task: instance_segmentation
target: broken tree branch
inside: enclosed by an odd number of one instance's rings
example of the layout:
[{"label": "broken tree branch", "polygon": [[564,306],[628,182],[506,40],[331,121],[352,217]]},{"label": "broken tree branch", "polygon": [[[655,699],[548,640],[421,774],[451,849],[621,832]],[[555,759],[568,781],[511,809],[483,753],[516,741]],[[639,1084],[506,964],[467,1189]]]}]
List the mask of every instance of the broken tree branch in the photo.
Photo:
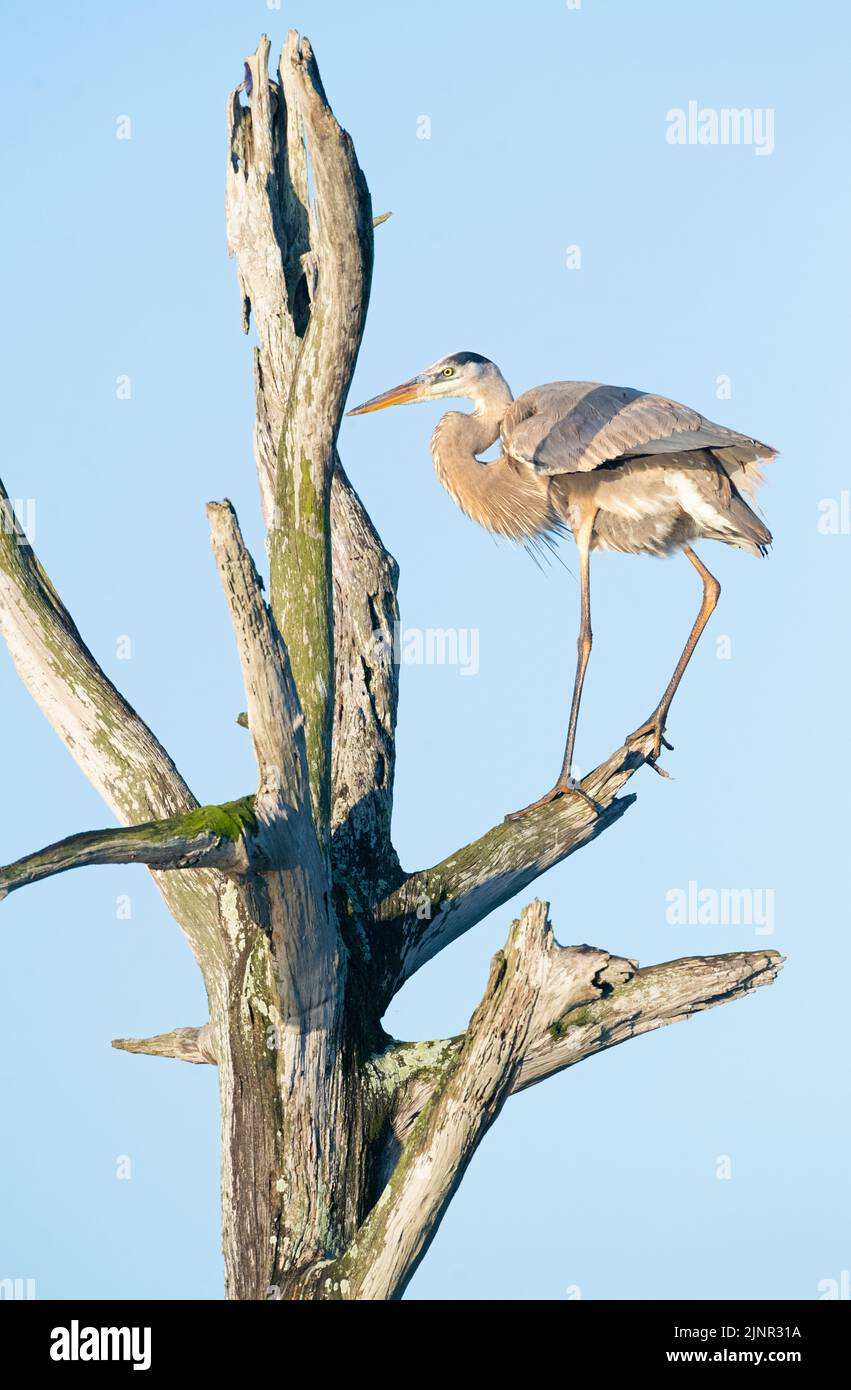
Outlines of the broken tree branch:
[{"label": "broken tree branch", "polygon": [[[526,1050],[511,1089],[512,1095],[596,1054],[633,1038],[745,995],[774,981],[784,959],[775,952],[760,951],[678,959],[641,969],[633,962],[615,961],[611,978],[606,973],[613,958],[602,952],[605,960],[596,978],[599,986],[613,984],[613,989],[601,988],[585,1002],[560,1012]],[[373,1064],[395,1096],[392,1125],[395,1145],[404,1141],[447,1067],[451,1066],[461,1047],[464,1037],[414,1044],[393,1044]],[[559,950],[588,951],[589,947],[555,948]]]},{"label": "broken tree branch", "polygon": [[263,596],[261,579],[246,548],[233,507],[229,502],[208,504],[212,544],[236,638],[247,701],[247,722],[258,766],[259,780],[256,808],[259,815],[262,806],[269,802],[273,815],[280,808],[292,815],[309,814],[306,760],[302,715],[285,645]]},{"label": "broken tree branch", "polygon": [[622,747],[583,780],[582,787],[602,808],[597,814],[582,797],[565,796],[518,820],[502,822],[475,841],[429,869],[413,873],[374,908],[375,924],[372,935],[388,1000],[426,962],[550,868],[596,838],[623,815],[636,798],[616,796],[652,749],[652,737],[630,747]]},{"label": "broken tree branch", "polygon": [[171,1058],[195,1064],[217,1064],[217,1059],[211,1025],[209,1023],[199,1027],[186,1027],[145,1039],[114,1039],[111,1044],[113,1048],[131,1053]]},{"label": "broken tree branch", "polygon": [[[510,1095],[595,1052],[745,994],[774,980],[782,962],[776,952],[738,953],[731,956],[674,961],[639,972],[635,963],[587,946],[564,948],[555,943],[546,903],[534,901],[513,924],[505,948],[494,957],[486,992],[462,1039],[403,1047],[376,1061],[396,1083],[400,1103],[392,1125],[400,1145],[387,1186],[358,1233],[350,1251],[340,1261],[314,1271],[325,1297],[364,1299],[399,1298],[416,1269],[479,1143]],[[414,1054],[400,1066],[405,1049]]]},{"label": "broken tree branch", "polygon": [[268,81],[269,40],[263,35],[256,51],[246,59],[251,89],[251,108],[240,105],[241,84],[228,98],[229,157],[226,178],[226,220],[228,253],[236,258],[244,329],[247,334],[252,314],[259,343],[253,354],[256,413],[254,447],[265,525],[272,525],[278,449],[291,378],[301,342],[309,302],[301,258],[309,249],[307,163],[297,115],[288,113],[280,94],[280,86]]},{"label": "broken tree branch", "polygon": [[[198,803],[164,748],[110,681],[92,655],[25,536],[7,526],[0,526],[0,628],[22,682],[91,784],[122,823],[131,825],[164,819],[198,808]],[[206,977],[219,955],[220,942],[218,886],[212,874],[184,874],[179,879],[154,877]],[[0,482],[0,506],[9,507],[8,495]]]},{"label": "broken tree branch", "polygon": [[372,204],[348,134],[340,128],[328,104],[309,41],[290,32],[281,57],[280,75],[287,111],[300,122],[316,192],[308,220],[310,247],[307,288],[310,304],[302,345],[295,365],[279,443],[273,521],[269,533],[271,604],[288,644],[304,712],[314,816],[321,841],[330,830],[332,720],[334,703],[334,648],[330,500],[337,434],[363,330],[371,280],[373,252]]},{"label": "broken tree branch", "polygon": [[755,989],[773,983],[784,961],[777,951],[762,951],[676,959],[646,968],[626,970],[621,962],[622,978],[613,981],[608,965],[598,978],[600,985],[614,984],[612,989],[603,988],[585,1005],[576,1005],[560,1013],[528,1048],[512,1088],[514,1094],[594,1054],[655,1029],[687,1019],[693,1015],[751,993]]},{"label": "broken tree branch", "polygon": [[[303,711],[313,814],[321,844],[330,836],[332,718],[334,702],[334,660],[330,498],[337,434],[363,328],[372,269],[373,237],[371,201],[348,134],[340,128],[328,104],[309,42],[291,31],[284,43],[277,84],[268,80],[269,44],[265,37],[248,60],[250,109],[241,106],[236,92],[231,95],[229,113],[231,155],[227,189],[228,243],[237,260],[245,324],[253,311],[260,344],[254,363],[257,412],[255,443],[271,570],[270,604],[288,648]],[[311,204],[307,176],[308,154],[316,193]]]},{"label": "broken tree branch", "polygon": [[76,834],[0,869],[0,901],[15,890],[74,868],[99,865],[140,863],[159,870],[182,870],[201,867],[214,867],[229,873],[243,874],[249,870],[251,857],[246,842],[256,828],[253,797],[241,801],[197,809],[184,815],[132,827],[108,829]]}]

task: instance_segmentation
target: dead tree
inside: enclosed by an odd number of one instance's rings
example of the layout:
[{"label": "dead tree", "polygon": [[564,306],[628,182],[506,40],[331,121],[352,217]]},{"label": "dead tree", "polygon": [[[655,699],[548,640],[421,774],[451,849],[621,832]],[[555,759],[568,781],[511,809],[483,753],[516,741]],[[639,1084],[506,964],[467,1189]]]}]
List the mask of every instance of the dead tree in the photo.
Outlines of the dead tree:
[{"label": "dead tree", "polygon": [[582,783],[603,813],[572,797],[494,829],[428,870],[405,873],[390,839],[398,674],[392,657],[397,571],[342,469],[336,450],[339,423],[364,328],[377,220],[350,138],[331,112],[308,41],[290,33],[271,81],[266,37],[246,64],[247,107],[234,91],[228,103],[227,231],[238,272],[244,329],[254,321],[255,451],[268,544],[268,600],[229,502],[209,505],[212,542],[241,661],[258,782],[254,794],[216,806],[200,807],[167,751],[103,673],[27,541],[13,526],[6,492],[0,540],[0,624],[22,681],[122,827],[74,836],[0,870],[0,895],[81,864],[146,863],[197,959],[209,999],[209,1023],[114,1047],[218,1066],[221,1105],[222,1221],[227,1297],[238,1299],[389,1299],[401,1297],[480,1141],[511,1095],[601,1050],[772,982],[781,958],[768,951],[679,960],[644,969],[597,948],[557,946],[542,902],[526,907],[493,962],[484,996],[462,1037],[401,1043],[385,1033],[381,1021],[393,996],[416,970],[544,872],[618,821],[635,797],[618,795],[650,750],[620,748]]}]

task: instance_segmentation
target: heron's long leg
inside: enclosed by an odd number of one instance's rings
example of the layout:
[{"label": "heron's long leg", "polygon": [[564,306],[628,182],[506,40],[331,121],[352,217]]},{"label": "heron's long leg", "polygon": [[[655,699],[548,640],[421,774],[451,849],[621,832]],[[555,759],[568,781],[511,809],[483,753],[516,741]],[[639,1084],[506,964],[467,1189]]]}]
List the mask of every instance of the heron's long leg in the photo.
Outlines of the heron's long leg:
[{"label": "heron's long leg", "polygon": [[578,655],[563,765],[557,785],[569,786],[571,782],[571,772],[582,691],[593,639],[590,612],[590,545],[594,519],[593,514],[577,532],[576,539],[579,553],[580,571],[581,610],[580,627],[577,643]]},{"label": "heron's long leg", "polygon": [[590,614],[590,548],[596,511],[583,518],[575,533],[580,563],[581,614],[579,635],[577,644],[578,655],[565,752],[561,773],[553,789],[530,805],[506,818],[510,820],[519,818],[567,793],[574,793],[585,800],[592,809],[599,812],[600,807],[578,784],[571,774],[571,770],[582,691],[592,644],[592,634]]},{"label": "heron's long leg", "polygon": [[683,545],[682,552],[698,571],[703,582],[703,596],[700,609],[688,639],[669,683],[658,705],[648,720],[627,739],[627,743],[649,732],[655,732],[656,738],[650,761],[658,758],[661,748],[667,715],[675,693],[706,625],[717,604],[720,593],[720,583],[703,564],[699,557],[688,545]]}]

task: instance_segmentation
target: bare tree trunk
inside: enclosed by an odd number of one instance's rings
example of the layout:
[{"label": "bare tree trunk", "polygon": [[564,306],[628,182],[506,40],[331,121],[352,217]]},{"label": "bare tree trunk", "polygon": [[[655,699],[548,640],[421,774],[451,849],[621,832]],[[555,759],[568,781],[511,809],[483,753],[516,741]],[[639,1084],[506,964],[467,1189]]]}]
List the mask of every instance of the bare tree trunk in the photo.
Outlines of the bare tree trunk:
[{"label": "bare tree trunk", "polygon": [[0,625],[24,684],[124,828],[82,833],[0,870],[0,896],[78,864],[138,862],[148,864],[203,973],[210,1021],[145,1040],[116,1040],[122,1050],[218,1066],[221,1099],[222,1223],[228,1298],[398,1298],[414,1273],[478,1145],[510,1095],[594,1053],[772,982],[781,961],[768,951],[674,961],[646,969],[588,946],[558,947],[541,901],[526,907],[493,964],[484,997],[462,1038],[402,1044],[384,1033],[381,1020],[390,1001],[414,971],[550,867],[609,828],[635,799],[618,795],[652,747],[620,748],[582,784],[604,810],[598,815],[577,798],[551,804],[517,822],[503,823],[429,870],[404,874],[390,840],[398,673],[391,657],[397,574],[335,453],[338,429],[365,322],[373,255],[373,209],[352,145],[328,105],[309,43],[289,34],[273,81],[265,36],[247,63],[247,106],[235,91],[228,101],[227,229],[238,272],[245,329],[255,323],[256,458],[272,576],[268,601],[229,502],[209,504],[212,544],[239,651],[257,771],[257,789],[239,802],[200,808],[167,753],[99,668],[27,542],[8,525],[0,527]]}]

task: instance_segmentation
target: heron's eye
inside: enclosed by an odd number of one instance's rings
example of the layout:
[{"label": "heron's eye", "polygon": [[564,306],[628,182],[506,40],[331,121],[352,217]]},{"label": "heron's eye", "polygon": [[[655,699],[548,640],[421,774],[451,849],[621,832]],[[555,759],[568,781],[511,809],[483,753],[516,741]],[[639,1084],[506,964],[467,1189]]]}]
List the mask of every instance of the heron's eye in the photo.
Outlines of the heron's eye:
[{"label": "heron's eye", "polygon": [[450,367],[445,367],[442,371],[443,377],[451,377],[454,373],[454,369]]}]

